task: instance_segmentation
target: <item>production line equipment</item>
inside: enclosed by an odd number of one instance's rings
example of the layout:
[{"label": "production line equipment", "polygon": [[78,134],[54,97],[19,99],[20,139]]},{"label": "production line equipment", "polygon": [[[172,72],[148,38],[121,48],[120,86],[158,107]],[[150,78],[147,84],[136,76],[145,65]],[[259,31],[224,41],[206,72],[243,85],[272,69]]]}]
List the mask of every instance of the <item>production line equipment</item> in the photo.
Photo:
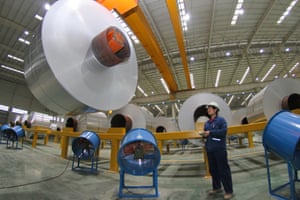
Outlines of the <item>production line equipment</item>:
[{"label": "production line equipment", "polygon": [[[122,139],[118,153],[118,160],[120,177],[119,194],[118,194],[120,198],[126,197],[130,198],[159,197],[158,186],[158,166],[160,162],[161,155],[159,150],[157,146],[157,142],[155,137],[149,130],[141,128],[136,128],[127,132],[123,139]],[[125,180],[125,176],[126,174],[139,177],[149,175],[147,174],[152,174],[152,184],[144,184],[140,185],[143,181],[138,181],[138,185],[126,185]],[[154,190],[154,193],[139,192],[145,190],[149,190],[147,189]],[[142,180],[148,180],[146,178]],[[125,190],[130,192],[124,192]]]}]

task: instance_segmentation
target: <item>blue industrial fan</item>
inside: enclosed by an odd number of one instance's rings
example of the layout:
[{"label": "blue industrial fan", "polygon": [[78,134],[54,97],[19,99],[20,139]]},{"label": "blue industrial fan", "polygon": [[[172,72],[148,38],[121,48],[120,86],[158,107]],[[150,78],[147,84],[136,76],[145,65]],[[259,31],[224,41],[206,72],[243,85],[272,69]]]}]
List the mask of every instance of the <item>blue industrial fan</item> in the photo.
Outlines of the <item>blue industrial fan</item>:
[{"label": "blue industrial fan", "polygon": [[[2,125],[1,128],[1,141],[5,140],[6,142],[7,148],[23,149],[23,145],[25,134],[25,133],[24,129],[20,126],[16,125],[18,126],[11,127],[7,125]],[[19,148],[19,140],[21,140],[21,148]]]},{"label": "blue industrial fan", "polygon": [[[158,173],[157,168],[160,162],[160,152],[157,146],[156,140],[153,134],[150,131],[140,128],[129,130],[124,137],[121,142],[120,148],[118,152],[118,161],[120,169],[120,175],[119,196],[120,198],[127,197],[131,198],[140,197],[140,198],[147,197],[159,197],[158,186]],[[125,174],[128,174],[136,176],[142,176],[146,175],[152,173],[152,185],[131,186],[125,185]],[[152,194],[124,193],[124,189],[128,190],[131,189],[144,189],[147,188],[154,189],[154,193]]]},{"label": "blue industrial fan", "polygon": [[[270,194],[278,199],[285,199],[298,200],[295,187],[295,182],[299,182],[297,171],[300,169],[300,116],[286,111],[281,111],[274,115],[269,121],[264,131],[263,138],[263,143],[265,150],[265,156],[267,169],[268,181],[269,190]],[[289,182],[283,184],[276,188],[272,188],[270,171],[269,158],[269,152],[273,153],[277,155],[281,158],[287,163],[288,169]],[[283,192],[289,185],[289,197],[286,197]]]},{"label": "blue industrial fan", "polygon": [[[73,156],[72,165],[72,170],[79,170],[84,171],[85,169],[89,169],[91,173],[97,172],[98,166],[98,152],[100,143],[100,139],[96,133],[89,131],[84,131],[79,137],[73,140],[72,145]],[[90,161],[90,167],[79,166],[81,161]],[[75,167],[75,162],[77,162],[77,164]]]}]

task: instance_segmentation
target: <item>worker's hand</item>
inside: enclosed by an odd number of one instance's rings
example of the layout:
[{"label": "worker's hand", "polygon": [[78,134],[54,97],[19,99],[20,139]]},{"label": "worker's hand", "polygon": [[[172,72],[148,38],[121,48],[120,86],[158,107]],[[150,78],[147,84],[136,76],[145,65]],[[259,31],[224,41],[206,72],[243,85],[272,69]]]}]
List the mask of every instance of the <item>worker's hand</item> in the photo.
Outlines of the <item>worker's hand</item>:
[{"label": "worker's hand", "polygon": [[210,133],[210,131],[204,131],[204,137],[208,137]]}]

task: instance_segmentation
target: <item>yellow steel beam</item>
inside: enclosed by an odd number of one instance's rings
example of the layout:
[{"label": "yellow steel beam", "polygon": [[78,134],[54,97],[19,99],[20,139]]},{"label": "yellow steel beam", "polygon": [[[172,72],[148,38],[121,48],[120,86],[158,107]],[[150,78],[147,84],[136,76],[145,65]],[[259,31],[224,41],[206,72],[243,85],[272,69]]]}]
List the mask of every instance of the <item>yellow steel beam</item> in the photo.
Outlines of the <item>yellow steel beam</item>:
[{"label": "yellow steel beam", "polygon": [[169,13],[173,26],[180,53],[185,74],[188,89],[192,89],[190,77],[190,73],[187,60],[187,56],[186,54],[184,40],[180,18],[176,0],[166,0],[167,5]]},{"label": "yellow steel beam", "polygon": [[171,69],[167,62],[159,45],[158,41],[157,41],[153,32],[150,27],[150,26],[143,13],[139,7],[135,7],[134,12],[129,12],[128,14],[124,15],[123,14],[124,19],[128,25],[139,39],[141,43],[144,47],[147,52],[151,57],[153,61],[156,65],[162,76],[166,82],[171,92],[173,92],[173,93],[178,91],[178,87],[176,82],[173,77]]},{"label": "yellow steel beam", "polygon": [[118,13],[122,15],[132,9],[136,7],[137,7],[137,0],[97,0],[97,2],[101,4],[106,7],[106,8],[110,10],[115,9],[119,12]]},{"label": "yellow steel beam", "polygon": [[239,133],[249,132],[263,130],[265,127],[267,122],[265,121],[261,122],[253,123],[243,125],[229,126],[228,129],[228,135],[231,135]]},{"label": "yellow steel beam", "polygon": [[[132,0],[128,0],[128,5],[125,5],[127,1],[113,0],[99,0],[96,2],[100,3],[109,9],[116,9],[121,15],[127,24],[131,29],[137,37],[147,52],[151,57],[153,61],[156,65],[162,76],[170,89],[171,93],[174,93],[178,91],[178,87],[173,75],[172,71],[165,58],[158,42],[156,39],[154,34],[149,24],[140,7],[138,6],[137,1]],[[134,7],[134,3],[131,2],[136,2]],[[124,2],[121,5],[120,2]]]}]

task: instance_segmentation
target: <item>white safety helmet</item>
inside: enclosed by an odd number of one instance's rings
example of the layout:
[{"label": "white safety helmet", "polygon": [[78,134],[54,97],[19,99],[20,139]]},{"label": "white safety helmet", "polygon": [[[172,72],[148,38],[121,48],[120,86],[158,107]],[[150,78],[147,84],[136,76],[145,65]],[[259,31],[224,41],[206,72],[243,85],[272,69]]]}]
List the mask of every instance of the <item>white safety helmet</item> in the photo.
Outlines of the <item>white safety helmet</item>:
[{"label": "white safety helmet", "polygon": [[214,101],[210,102],[207,106],[207,107],[211,107],[210,106],[218,109],[219,110],[220,110],[219,105],[215,102]]}]

